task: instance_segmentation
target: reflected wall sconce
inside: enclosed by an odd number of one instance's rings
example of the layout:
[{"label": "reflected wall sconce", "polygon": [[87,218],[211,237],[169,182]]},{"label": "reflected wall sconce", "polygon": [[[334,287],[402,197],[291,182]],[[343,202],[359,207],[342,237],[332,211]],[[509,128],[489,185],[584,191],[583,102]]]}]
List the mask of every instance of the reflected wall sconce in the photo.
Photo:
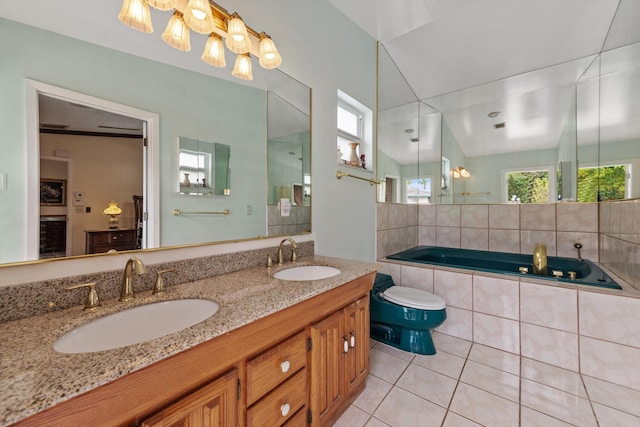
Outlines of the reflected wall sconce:
[{"label": "reflected wall sconce", "polygon": [[116,230],[119,228],[118,223],[118,217],[122,212],[121,208],[118,207],[115,201],[108,202],[108,208],[104,209],[103,213],[110,216],[108,225],[108,229],[112,230]]},{"label": "reflected wall sconce", "polygon": [[467,178],[471,177],[471,175],[469,171],[463,167],[462,166],[458,166],[458,167],[452,170],[452,176],[455,178]]},{"label": "reflected wall sconce", "polygon": [[247,26],[237,13],[230,14],[223,8],[210,0],[124,0],[118,18],[123,23],[139,31],[152,34],[153,30],[149,6],[164,11],[174,10],[162,35],[162,39],[169,45],[181,51],[191,51],[190,31],[209,35],[201,57],[204,62],[216,67],[226,67],[225,52],[223,45],[223,39],[228,50],[238,55],[231,75],[244,80],[252,80],[251,55],[257,57],[261,66],[266,69],[275,69],[281,64],[282,59],[272,39],[265,32],[259,33]]}]

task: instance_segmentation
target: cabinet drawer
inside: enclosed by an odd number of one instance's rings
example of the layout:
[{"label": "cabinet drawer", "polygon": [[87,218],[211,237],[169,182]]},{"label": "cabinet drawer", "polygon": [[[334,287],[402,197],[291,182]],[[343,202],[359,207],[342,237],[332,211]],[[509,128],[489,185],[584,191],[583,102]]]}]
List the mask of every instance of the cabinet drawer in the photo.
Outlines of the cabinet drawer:
[{"label": "cabinet drawer", "polygon": [[274,390],[257,403],[247,410],[247,427],[262,426],[272,427],[281,425],[295,415],[297,411],[305,405],[307,392],[307,374],[306,369],[302,369],[296,374]]},{"label": "cabinet drawer", "polygon": [[307,356],[307,336],[305,331],[298,334],[265,352],[251,360],[247,364],[247,405],[250,405],[302,368],[306,366]]}]

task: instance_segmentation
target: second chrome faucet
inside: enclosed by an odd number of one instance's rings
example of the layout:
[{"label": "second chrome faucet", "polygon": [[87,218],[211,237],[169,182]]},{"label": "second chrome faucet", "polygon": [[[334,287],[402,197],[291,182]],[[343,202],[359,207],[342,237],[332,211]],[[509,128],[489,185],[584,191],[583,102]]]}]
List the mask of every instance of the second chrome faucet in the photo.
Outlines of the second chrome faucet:
[{"label": "second chrome faucet", "polygon": [[141,275],[146,274],[146,269],[143,263],[140,259],[136,257],[132,257],[126,263],[124,271],[122,280],[120,296],[119,301],[123,302],[128,301],[134,299],[133,278],[133,272],[137,275]]}]

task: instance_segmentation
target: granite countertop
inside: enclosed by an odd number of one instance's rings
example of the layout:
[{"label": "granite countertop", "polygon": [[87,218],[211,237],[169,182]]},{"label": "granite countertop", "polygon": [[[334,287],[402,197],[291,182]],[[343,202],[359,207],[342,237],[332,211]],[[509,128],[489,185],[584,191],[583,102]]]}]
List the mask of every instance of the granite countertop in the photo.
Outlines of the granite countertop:
[{"label": "granite countertop", "polygon": [[[201,343],[226,333],[377,270],[377,264],[319,256],[300,258],[296,265],[327,265],[339,268],[342,273],[331,278],[309,281],[286,281],[273,278],[273,273],[293,266],[290,262],[280,267],[250,269],[169,287],[164,294],[156,295],[146,292],[138,293],[135,300],[129,302],[107,301],[95,312],[84,312],[81,305],[69,309],[4,323],[2,327],[0,379],[0,426],[8,425],[78,395]],[[215,301],[220,305],[218,312],[207,320],[183,330],[157,339],[117,349],[81,354],[61,354],[52,349],[57,338],[74,328],[96,318],[139,305],[184,298],[200,298]]]}]

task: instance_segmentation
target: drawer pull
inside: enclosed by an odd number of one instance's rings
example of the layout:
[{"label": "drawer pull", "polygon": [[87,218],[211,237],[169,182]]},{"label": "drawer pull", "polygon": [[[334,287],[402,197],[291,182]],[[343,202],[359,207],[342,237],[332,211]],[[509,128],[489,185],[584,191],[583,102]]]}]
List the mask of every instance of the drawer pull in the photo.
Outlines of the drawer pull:
[{"label": "drawer pull", "polygon": [[355,347],[355,337],[353,333],[351,333],[350,342],[350,347],[353,348]]},{"label": "drawer pull", "polygon": [[289,414],[291,408],[289,404],[288,403],[281,405],[281,407],[280,408],[282,416],[285,417]]},{"label": "drawer pull", "polygon": [[282,373],[285,373],[289,371],[290,367],[290,363],[287,359],[286,361],[283,361],[280,365]]},{"label": "drawer pull", "polygon": [[349,349],[349,345],[347,337],[344,337],[343,348],[344,346],[344,353],[348,353]]}]

